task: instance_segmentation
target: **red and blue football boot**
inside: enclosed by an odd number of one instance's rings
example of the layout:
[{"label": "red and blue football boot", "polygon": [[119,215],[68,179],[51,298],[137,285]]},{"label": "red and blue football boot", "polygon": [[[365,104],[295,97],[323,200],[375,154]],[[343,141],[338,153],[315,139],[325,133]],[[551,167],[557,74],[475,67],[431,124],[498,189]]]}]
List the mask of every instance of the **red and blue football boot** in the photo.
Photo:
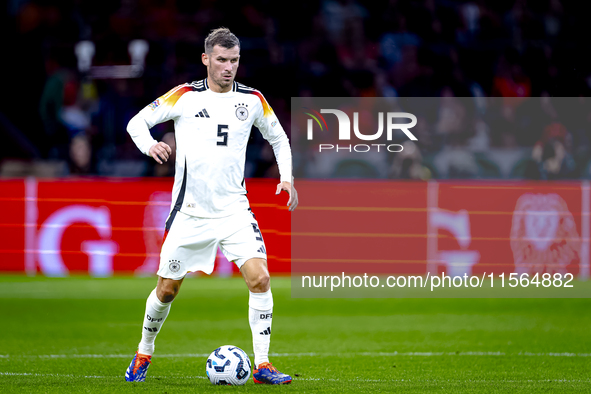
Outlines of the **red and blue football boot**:
[{"label": "red and blue football boot", "polygon": [[282,373],[277,370],[271,363],[267,362],[263,362],[254,370],[253,377],[254,383],[261,384],[272,384],[276,385],[283,384],[289,384],[292,380],[291,376]]},{"label": "red and blue football boot", "polygon": [[144,382],[146,377],[147,371],[151,363],[151,356],[149,355],[139,354],[136,350],[136,353],[129,366],[126,372],[125,376],[125,380],[131,382]]}]

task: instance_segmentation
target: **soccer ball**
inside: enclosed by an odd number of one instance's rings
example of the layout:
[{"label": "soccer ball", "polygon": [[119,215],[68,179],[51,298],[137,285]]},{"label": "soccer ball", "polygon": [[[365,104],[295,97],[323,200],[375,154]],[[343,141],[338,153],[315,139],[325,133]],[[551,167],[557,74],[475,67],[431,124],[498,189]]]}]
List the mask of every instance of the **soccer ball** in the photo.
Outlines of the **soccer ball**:
[{"label": "soccer ball", "polygon": [[208,377],[212,384],[217,385],[244,385],[249,379],[251,372],[251,364],[249,358],[245,352],[238,347],[226,345],[218,348],[211,353],[207,360],[206,367],[206,372]]}]

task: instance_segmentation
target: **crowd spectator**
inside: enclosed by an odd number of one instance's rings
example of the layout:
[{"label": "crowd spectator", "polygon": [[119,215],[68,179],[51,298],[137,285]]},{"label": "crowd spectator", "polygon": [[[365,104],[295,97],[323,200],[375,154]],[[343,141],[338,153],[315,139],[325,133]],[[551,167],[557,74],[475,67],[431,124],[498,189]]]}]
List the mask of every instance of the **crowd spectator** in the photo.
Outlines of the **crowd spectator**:
[{"label": "crowd spectator", "polygon": [[572,152],[572,137],[563,125],[559,123],[552,123],[546,127],[541,139],[534,145],[532,152],[532,158],[538,163],[541,179],[555,180],[558,179],[568,179],[576,177],[575,171],[576,167]]}]

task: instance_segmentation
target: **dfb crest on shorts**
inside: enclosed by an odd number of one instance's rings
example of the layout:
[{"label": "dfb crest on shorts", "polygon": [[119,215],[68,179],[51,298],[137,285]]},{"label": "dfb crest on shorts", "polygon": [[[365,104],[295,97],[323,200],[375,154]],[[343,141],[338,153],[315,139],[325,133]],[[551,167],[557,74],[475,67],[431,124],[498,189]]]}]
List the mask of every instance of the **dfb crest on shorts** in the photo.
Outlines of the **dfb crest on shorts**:
[{"label": "dfb crest on shorts", "polygon": [[243,104],[238,104],[234,106],[237,107],[237,108],[235,113],[238,119],[242,121],[246,120],[248,117],[249,113],[247,108],[245,108],[249,105],[246,105],[242,103]]},{"label": "dfb crest on shorts", "polygon": [[169,270],[174,273],[176,273],[180,271],[181,267],[181,262],[177,260],[169,260]]}]

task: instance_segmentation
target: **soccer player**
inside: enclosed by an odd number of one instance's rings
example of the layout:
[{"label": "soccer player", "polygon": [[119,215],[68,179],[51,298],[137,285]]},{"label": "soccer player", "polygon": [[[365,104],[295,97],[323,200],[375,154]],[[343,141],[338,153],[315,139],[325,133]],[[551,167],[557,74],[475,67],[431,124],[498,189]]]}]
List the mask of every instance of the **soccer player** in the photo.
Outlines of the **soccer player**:
[{"label": "soccer player", "polygon": [[166,222],[164,241],[161,252],[157,286],[147,298],[141,342],[125,376],[127,381],[144,381],[154,350],[155,338],[160,331],[186,274],[193,271],[202,271],[209,274],[213,271],[216,253],[219,246],[227,258],[238,266],[249,290],[249,321],[252,333],[255,358],[254,383],[282,384],[291,383],[291,377],[278,371],[268,360],[271,330],[273,303],[264,242],[257,221],[249,206],[244,183],[244,172],[246,149],[252,125],[256,126],[273,148],[280,173],[276,194],[286,191],[290,196],[287,205],[292,212],[298,204],[297,193],[293,186],[291,154],[288,138],[273,111],[261,93],[234,81],[239,64],[240,54],[240,43],[237,37],[226,28],[212,30],[206,39],[202,62],[207,68],[207,78],[175,87],[143,109],[129,121],[127,130],[140,150],[160,164],[168,160],[172,152],[169,146],[152,138],[149,129],[159,123],[171,120],[175,121],[176,152],[175,175],[171,211]]}]

